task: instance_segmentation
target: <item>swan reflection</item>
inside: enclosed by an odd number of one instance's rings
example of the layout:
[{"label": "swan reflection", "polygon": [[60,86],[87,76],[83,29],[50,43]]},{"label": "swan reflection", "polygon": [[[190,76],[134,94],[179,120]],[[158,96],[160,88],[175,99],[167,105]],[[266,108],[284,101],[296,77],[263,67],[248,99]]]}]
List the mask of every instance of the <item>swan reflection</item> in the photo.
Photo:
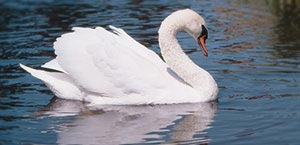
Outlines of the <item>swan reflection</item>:
[{"label": "swan reflection", "polygon": [[207,143],[209,140],[203,137],[203,131],[209,128],[217,110],[217,102],[213,102],[192,104],[157,105],[133,106],[102,106],[92,107],[79,101],[73,101],[54,98],[48,105],[43,113],[52,116],[61,116],[76,115],[72,121],[60,125],[58,133],[58,138],[57,143],[62,144],[110,144],[158,143],[165,142],[174,143]]}]

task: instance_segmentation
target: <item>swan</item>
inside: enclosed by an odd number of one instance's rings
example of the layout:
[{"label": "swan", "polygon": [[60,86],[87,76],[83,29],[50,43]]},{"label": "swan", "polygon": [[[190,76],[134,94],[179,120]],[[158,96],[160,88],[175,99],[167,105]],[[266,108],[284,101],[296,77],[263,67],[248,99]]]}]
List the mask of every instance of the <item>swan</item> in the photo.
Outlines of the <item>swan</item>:
[{"label": "swan", "polygon": [[190,9],[184,9],[173,12],[163,20],[158,32],[159,38],[159,44],[164,61],[155,53],[130,37],[124,30],[113,26],[109,26],[113,33],[101,27],[89,28],[74,27],[72,32],[64,34],[54,42],[54,47],[56,58],[42,65],[42,67],[57,71],[37,70],[21,64],[20,67],[27,71],[33,76],[41,80],[57,97],[66,99],[77,100],[87,102],[91,105],[130,105],[153,104],[165,104],[186,103],[207,102],[212,101],[217,99],[218,89],[217,84],[213,77],[205,70],[196,65],[183,51],[176,38],[177,33],[184,31],[191,35],[198,43],[204,55],[208,57],[208,52],[206,48],[205,41],[208,37],[208,33],[204,19],[197,13]]}]

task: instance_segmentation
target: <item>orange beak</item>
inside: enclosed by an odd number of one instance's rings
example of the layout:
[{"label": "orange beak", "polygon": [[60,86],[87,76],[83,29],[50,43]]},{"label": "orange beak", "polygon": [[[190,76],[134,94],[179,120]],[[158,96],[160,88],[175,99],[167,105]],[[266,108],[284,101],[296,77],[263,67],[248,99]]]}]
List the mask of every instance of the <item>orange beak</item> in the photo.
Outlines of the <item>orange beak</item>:
[{"label": "orange beak", "polygon": [[207,35],[202,35],[204,36],[200,36],[198,39],[198,43],[201,48],[202,52],[204,55],[205,56],[207,57],[208,56],[208,52],[206,48],[205,41],[207,37]]}]

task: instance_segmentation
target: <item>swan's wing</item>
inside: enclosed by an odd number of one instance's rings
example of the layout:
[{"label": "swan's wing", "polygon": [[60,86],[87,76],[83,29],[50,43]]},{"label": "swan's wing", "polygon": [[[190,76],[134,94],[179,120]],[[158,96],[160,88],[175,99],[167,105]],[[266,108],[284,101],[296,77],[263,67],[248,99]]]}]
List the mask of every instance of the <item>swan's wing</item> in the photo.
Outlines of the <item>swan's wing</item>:
[{"label": "swan's wing", "polygon": [[159,58],[159,57],[155,52],[149,49],[140,43],[138,42],[126,33],[123,29],[114,27],[110,25],[109,28],[110,28],[125,42],[130,46],[130,48],[134,49],[134,51],[149,61],[150,61],[154,64],[159,65],[157,66],[162,66],[164,68],[168,66]]},{"label": "swan's wing", "polygon": [[167,71],[167,65],[153,52],[137,42],[120,29],[112,27],[116,34],[110,32],[101,27],[97,27],[96,29],[86,28],[73,28],[74,32],[68,33],[61,36],[54,44],[55,53],[57,54],[57,60],[60,65],[76,83],[76,84],[92,93],[99,93],[107,95],[111,97],[118,96],[123,96],[127,94],[140,94],[155,95],[158,91],[163,90],[165,86],[167,86],[170,75]]},{"label": "swan's wing", "polygon": [[83,98],[82,98],[84,95],[80,88],[77,86],[75,84],[71,78],[66,74],[57,72],[49,72],[42,70],[38,70],[28,67],[24,65],[20,64],[20,67],[27,71],[28,72],[33,76],[43,81],[57,97],[66,99],[79,100],[83,100]]},{"label": "swan's wing", "polygon": [[41,66],[42,67],[55,70],[60,71],[66,73],[65,69],[64,71],[63,69],[58,63],[56,59],[56,58],[48,62]]}]

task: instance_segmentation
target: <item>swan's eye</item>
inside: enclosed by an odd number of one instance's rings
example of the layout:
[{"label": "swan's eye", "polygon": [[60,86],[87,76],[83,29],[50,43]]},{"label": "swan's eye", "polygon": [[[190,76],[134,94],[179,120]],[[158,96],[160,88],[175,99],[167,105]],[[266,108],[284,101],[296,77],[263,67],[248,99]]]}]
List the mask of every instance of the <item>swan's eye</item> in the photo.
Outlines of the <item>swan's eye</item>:
[{"label": "swan's eye", "polygon": [[199,37],[201,37],[205,35],[205,41],[208,37],[208,32],[205,26],[203,24],[202,26],[202,31]]}]

